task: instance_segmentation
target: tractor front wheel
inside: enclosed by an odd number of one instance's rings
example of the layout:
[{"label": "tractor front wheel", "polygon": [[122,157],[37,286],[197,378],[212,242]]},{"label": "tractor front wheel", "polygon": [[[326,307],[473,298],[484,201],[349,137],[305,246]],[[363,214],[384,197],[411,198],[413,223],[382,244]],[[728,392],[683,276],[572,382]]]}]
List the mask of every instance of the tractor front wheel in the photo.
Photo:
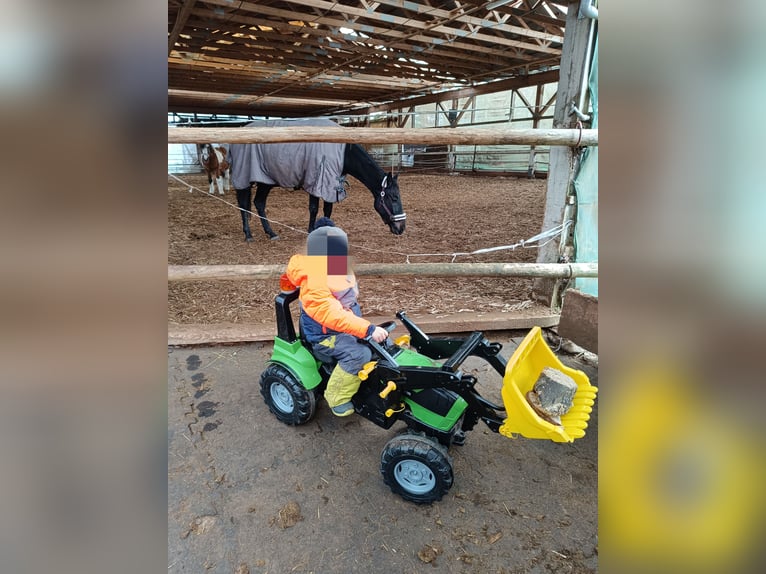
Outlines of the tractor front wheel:
[{"label": "tractor front wheel", "polygon": [[393,438],[384,447],[381,458],[381,471],[384,481],[394,493],[398,494],[406,500],[421,504],[426,504],[440,500],[453,484],[453,472],[451,460],[446,449],[438,443],[424,436],[411,434],[404,434]]},{"label": "tractor front wheel", "polygon": [[314,416],[316,409],[316,396],[313,390],[306,389],[293,374],[289,369],[277,364],[270,364],[262,374],[260,379],[261,393],[270,411],[281,421],[289,425],[300,425],[309,421]]}]

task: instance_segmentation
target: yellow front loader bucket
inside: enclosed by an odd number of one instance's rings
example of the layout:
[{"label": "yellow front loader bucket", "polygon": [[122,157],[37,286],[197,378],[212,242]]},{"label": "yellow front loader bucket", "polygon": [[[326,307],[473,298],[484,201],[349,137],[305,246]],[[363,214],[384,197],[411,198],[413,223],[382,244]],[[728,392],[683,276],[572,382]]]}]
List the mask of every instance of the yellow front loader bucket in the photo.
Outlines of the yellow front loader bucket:
[{"label": "yellow front loader bucket", "polygon": [[[584,372],[567,367],[558,359],[544,341],[540,327],[534,327],[518,347],[508,362],[503,380],[502,397],[506,409],[507,417],[499,429],[500,434],[512,438],[517,434],[534,439],[548,439],[558,442],[571,442],[584,436],[598,389],[590,384],[588,377]],[[574,380],[578,388],[573,398],[573,405],[567,413],[561,416],[561,426],[549,422],[538,416],[525,398],[527,392],[531,391],[545,367],[550,367],[566,374]]]}]

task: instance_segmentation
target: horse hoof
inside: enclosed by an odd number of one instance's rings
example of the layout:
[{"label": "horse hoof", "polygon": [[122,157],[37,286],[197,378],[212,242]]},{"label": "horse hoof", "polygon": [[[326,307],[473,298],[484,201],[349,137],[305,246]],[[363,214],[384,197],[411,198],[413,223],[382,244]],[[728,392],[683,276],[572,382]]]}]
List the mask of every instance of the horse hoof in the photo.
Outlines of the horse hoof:
[{"label": "horse hoof", "polygon": [[275,235],[270,237],[270,240],[273,241],[279,240],[280,237],[277,235]]},{"label": "horse hoof", "polygon": [[245,241],[249,243],[253,241],[253,238],[251,237],[246,237]]}]

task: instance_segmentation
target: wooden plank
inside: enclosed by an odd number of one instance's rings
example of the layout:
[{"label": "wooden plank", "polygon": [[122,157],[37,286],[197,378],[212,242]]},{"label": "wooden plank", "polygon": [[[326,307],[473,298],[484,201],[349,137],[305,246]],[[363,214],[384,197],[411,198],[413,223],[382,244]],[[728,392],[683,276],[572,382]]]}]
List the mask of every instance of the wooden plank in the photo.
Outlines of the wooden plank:
[{"label": "wooden plank", "polygon": [[177,15],[177,18],[168,39],[168,56],[171,53],[192,11],[196,0],[185,0]]},{"label": "wooden plank", "polygon": [[357,128],[349,127],[337,130],[323,127],[291,127],[277,128],[245,127],[231,128],[169,127],[168,132],[168,143],[194,143],[208,141],[216,141],[230,143],[322,142],[376,144],[388,144],[411,143],[485,145],[531,145],[573,146],[578,143],[583,146],[593,146],[598,144],[598,129],[520,129],[498,128],[455,128],[443,129],[425,128],[413,129],[385,128]]},{"label": "wooden plank", "polygon": [[490,20],[489,14],[484,18],[460,14],[455,15],[453,12],[428,5],[424,5],[416,4],[412,6],[402,6],[402,0],[378,0],[380,4],[398,7],[401,6],[419,14],[426,14],[430,18],[449,18],[456,22],[460,22],[483,28],[524,36],[528,38],[560,43],[563,42],[563,36],[530,29],[522,20],[521,24],[524,26],[516,26],[505,23],[505,19],[502,21],[496,20]]},{"label": "wooden plank", "polygon": [[[482,62],[484,65],[509,61],[508,54],[502,51],[494,50],[488,55],[487,48],[475,47],[472,51],[439,49],[438,45],[434,44],[416,55],[420,57],[427,55],[429,63],[450,62],[461,60],[468,62]],[[342,48],[343,53],[350,52],[374,55],[379,59],[381,51],[359,45],[359,38],[341,34],[328,41],[326,28],[303,27],[299,42],[303,43],[305,39],[303,35],[322,39],[319,47],[330,48],[335,47]],[[277,53],[281,47],[293,50],[292,43],[296,41],[295,27],[284,22],[269,22],[270,27],[282,33],[276,35],[262,30],[248,32],[260,38],[275,39],[271,43]],[[412,47],[408,42],[409,38],[403,37],[399,40],[386,40],[386,48],[395,51],[385,53],[390,58],[396,59],[401,57],[408,58],[413,56]],[[264,25],[262,20],[239,15],[233,22],[250,26]],[[195,9],[192,13],[206,20],[220,17],[214,10]],[[219,29],[226,30],[231,27],[222,22]],[[243,40],[229,35],[226,39],[234,41]],[[206,26],[197,21],[199,29],[204,30]],[[237,27],[236,30],[241,32],[241,28]],[[351,27],[348,22],[345,27]]]},{"label": "wooden plank", "polygon": [[[553,314],[547,308],[532,312],[526,311],[519,313],[511,312],[461,313],[449,315],[407,315],[430,336],[448,333],[460,333],[476,331],[525,330],[537,326],[544,328],[555,327],[559,321],[559,315]],[[205,324],[185,324],[169,323],[168,328],[168,345],[178,346],[252,342],[267,342],[273,340],[277,332],[275,323],[263,324],[241,324],[227,323]],[[366,317],[377,325],[390,320],[394,317]],[[407,332],[397,321],[397,327],[393,333],[394,338]]]},{"label": "wooden plank", "polygon": [[[226,36],[226,41],[232,41],[231,45],[216,45],[217,50],[212,53],[202,53],[201,47],[209,44],[204,36],[186,42],[192,47],[181,51],[198,53],[201,58],[211,59],[216,62],[226,63],[225,58],[232,58],[231,68],[244,68],[242,60],[249,59],[254,61],[260,59],[272,61],[284,67],[284,62],[281,58],[286,50],[290,50],[292,62],[307,62],[314,65],[321,61],[337,63],[327,57],[332,57],[364,54],[370,56],[368,67],[388,67],[391,61],[380,59],[381,52],[373,47],[349,41],[342,37],[327,41],[326,36],[311,28],[306,29],[306,34],[298,38],[283,32],[249,31],[255,38],[233,36],[242,32],[239,26],[221,24],[218,30],[232,32]],[[461,52],[445,56],[444,51],[428,50],[428,61],[431,67],[435,67],[448,65],[450,70],[458,76],[476,72],[477,62],[484,66],[490,63],[485,54],[472,54]],[[388,45],[393,51],[386,54],[391,60],[396,60],[399,66],[409,66],[414,74],[429,74],[421,67],[398,58],[410,59],[413,55],[405,50],[406,44]],[[188,26],[204,29],[206,24],[204,20],[189,20]],[[180,64],[193,65],[193,61],[179,60]],[[294,32],[294,26],[288,26],[290,33]],[[495,58],[499,64],[501,59]]]},{"label": "wooden plank", "polygon": [[531,74],[487,83],[475,87],[444,91],[432,95],[416,97],[384,105],[375,106],[364,109],[365,113],[371,113],[387,111],[403,105],[417,106],[447,99],[459,99],[489,93],[493,93],[535,85],[558,82],[559,70],[552,70],[544,72]]},{"label": "wooden plank", "polygon": [[598,354],[598,298],[574,289],[568,289],[564,292],[560,323],[558,329],[558,334],[570,340],[579,346],[594,353]]},{"label": "wooden plank", "polygon": [[[598,277],[598,263],[547,264],[529,263],[415,263],[393,264],[374,263],[356,265],[353,270],[357,276],[420,276],[443,277],[495,276],[512,277],[549,277],[560,278],[583,277]],[[285,270],[286,265],[194,265],[188,266],[168,265],[168,281],[277,279]]]},{"label": "wooden plank", "polygon": [[[332,19],[326,15],[341,13],[344,17],[352,16],[388,25],[388,28],[364,24],[359,26],[361,31],[367,34],[391,35],[391,29],[406,31],[396,35],[405,35],[412,40],[442,44],[446,41],[442,38],[434,38],[411,32],[423,29],[427,31],[445,35],[449,38],[469,38],[474,40],[487,42],[491,45],[501,45],[522,50],[557,55],[561,53],[559,49],[511,39],[506,37],[473,32],[442,25],[439,20],[434,24],[427,24],[417,20],[393,15],[383,15],[363,8],[321,0],[308,0],[303,2],[321,10],[323,15],[319,17],[307,14],[305,20],[331,25]],[[298,13],[247,2],[240,2],[236,9],[246,12],[270,15],[295,20],[302,16]],[[231,7],[231,0],[208,0],[209,4]],[[352,28],[356,27],[354,22],[343,21],[342,26]],[[520,55],[521,58],[532,60],[532,56]],[[474,47],[469,44],[465,44],[468,50]],[[452,42],[457,47],[458,43]]]}]

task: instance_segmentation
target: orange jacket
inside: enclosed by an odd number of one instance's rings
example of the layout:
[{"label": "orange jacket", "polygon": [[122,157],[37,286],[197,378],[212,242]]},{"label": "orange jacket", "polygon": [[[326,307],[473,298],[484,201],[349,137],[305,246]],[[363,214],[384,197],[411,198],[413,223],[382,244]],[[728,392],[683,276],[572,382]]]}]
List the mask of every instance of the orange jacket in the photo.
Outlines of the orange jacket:
[{"label": "orange jacket", "polygon": [[305,334],[309,340],[328,334],[332,331],[346,333],[362,338],[368,336],[374,327],[371,323],[354,312],[359,310],[357,299],[358,289],[355,276],[351,271],[346,275],[327,275],[328,260],[326,256],[295,255],[290,259],[286,272],[280,277],[280,287],[282,291],[289,291],[300,288],[299,296],[303,313],[318,324],[316,330],[311,320],[303,323]]}]

